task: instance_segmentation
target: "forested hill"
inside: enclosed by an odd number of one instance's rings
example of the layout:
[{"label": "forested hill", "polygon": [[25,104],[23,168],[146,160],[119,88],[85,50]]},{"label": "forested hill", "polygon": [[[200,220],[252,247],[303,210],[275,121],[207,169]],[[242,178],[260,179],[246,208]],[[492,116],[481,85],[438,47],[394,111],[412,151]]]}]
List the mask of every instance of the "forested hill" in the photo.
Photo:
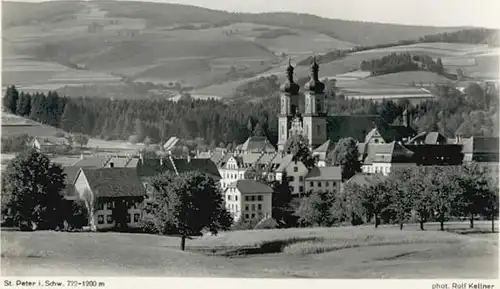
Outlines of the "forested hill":
[{"label": "forested hill", "polygon": [[[4,105],[8,111],[47,124],[55,126],[72,133],[83,133],[98,138],[128,140],[133,134],[138,141],[147,137],[155,141],[164,141],[172,136],[188,139],[201,139],[208,145],[225,145],[242,143],[250,135],[266,135],[272,143],[276,143],[278,130],[277,118],[279,97],[271,97],[260,103],[239,102],[225,103],[214,100],[193,100],[189,99],[177,101],[144,99],[140,100],[114,100],[99,98],[70,98],[60,97],[55,93],[29,95],[9,87],[4,98]],[[497,92],[490,88],[486,90],[476,84],[471,84],[467,90],[467,97],[452,88],[444,86],[438,88],[437,93],[441,96],[435,101],[428,101],[411,108],[414,120],[413,124],[418,131],[438,131],[447,137],[452,137],[458,132],[465,137],[474,136],[490,136],[498,134],[498,105]],[[389,102],[375,103],[370,101],[346,100],[339,97],[330,96],[327,103],[329,114],[379,115],[387,122],[393,122],[408,104]]]}]

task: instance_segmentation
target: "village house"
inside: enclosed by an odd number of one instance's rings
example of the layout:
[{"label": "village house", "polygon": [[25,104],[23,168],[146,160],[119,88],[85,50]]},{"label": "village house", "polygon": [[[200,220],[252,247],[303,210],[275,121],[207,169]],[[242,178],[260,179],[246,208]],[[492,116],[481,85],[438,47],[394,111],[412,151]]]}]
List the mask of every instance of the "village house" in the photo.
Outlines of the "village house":
[{"label": "village house", "polygon": [[137,170],[133,168],[81,168],[74,180],[74,190],[79,199],[84,201],[93,213],[89,221],[90,225],[93,230],[103,230],[112,229],[119,225],[117,219],[120,214],[125,215],[124,220],[127,228],[138,228],[141,219],[146,192],[137,174]]},{"label": "village house", "polygon": [[317,148],[313,150],[312,154],[317,160],[317,164],[315,164],[319,167],[324,167],[326,166],[328,153],[334,148],[333,142],[331,140],[327,140],[326,142]]},{"label": "village house", "polygon": [[416,166],[416,162],[412,151],[406,148],[398,142],[394,141],[390,143],[373,143],[363,144],[358,147],[358,149],[362,148],[361,154],[362,162],[362,173],[379,173],[384,175],[388,175],[396,169],[401,169]]},{"label": "village house", "polygon": [[340,166],[330,166],[326,167],[315,167],[311,169],[305,178],[305,191],[309,194],[322,191],[325,192],[340,192],[342,179],[342,172]]},{"label": "village house", "polygon": [[466,163],[475,162],[483,170],[488,171],[492,173],[498,174],[499,170],[499,137],[471,137],[463,140],[462,150],[463,158],[463,162]]},{"label": "village house", "polygon": [[268,218],[272,216],[272,195],[273,191],[272,188],[265,184],[254,180],[237,180],[229,185],[224,191],[224,199],[226,207],[233,217],[236,222],[241,218],[247,220]]},{"label": "village house", "polygon": [[283,177],[286,173],[291,189],[292,195],[299,195],[305,193],[304,184],[305,178],[309,171],[307,167],[300,161],[294,160],[292,155],[285,155],[282,160],[281,163],[275,172],[276,176],[276,180],[281,181],[283,180]]},{"label": "village house", "polygon": [[42,138],[40,137],[34,137],[29,146],[35,149],[39,152],[46,154],[56,154],[62,152],[66,150],[69,150],[69,146],[66,139],[62,138],[52,137],[46,137]]}]

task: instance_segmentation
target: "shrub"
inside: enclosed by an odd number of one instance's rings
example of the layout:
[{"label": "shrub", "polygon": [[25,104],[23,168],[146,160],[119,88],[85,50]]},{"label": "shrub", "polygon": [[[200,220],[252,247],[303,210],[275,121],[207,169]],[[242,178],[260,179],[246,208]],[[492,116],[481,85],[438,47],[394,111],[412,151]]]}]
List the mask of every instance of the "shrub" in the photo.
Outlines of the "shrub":
[{"label": "shrub", "polygon": [[259,221],[255,219],[253,220],[245,220],[242,218],[241,218],[231,226],[231,230],[252,230],[256,226]]},{"label": "shrub", "polygon": [[258,230],[261,229],[274,229],[278,228],[279,224],[272,218],[267,218],[263,219],[254,226],[254,229]]}]

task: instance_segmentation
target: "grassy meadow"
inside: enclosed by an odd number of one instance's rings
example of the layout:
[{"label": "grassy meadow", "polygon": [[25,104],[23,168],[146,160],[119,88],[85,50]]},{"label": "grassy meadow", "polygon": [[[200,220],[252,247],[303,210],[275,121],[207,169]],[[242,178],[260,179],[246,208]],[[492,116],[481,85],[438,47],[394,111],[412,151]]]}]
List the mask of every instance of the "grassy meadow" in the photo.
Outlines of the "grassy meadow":
[{"label": "grassy meadow", "polygon": [[[461,234],[437,231],[437,226],[428,225],[427,231],[422,232],[412,225],[401,231],[392,225],[376,228],[368,227],[310,228],[297,229],[223,232],[216,236],[206,236],[187,241],[187,251],[178,250],[180,238],[141,234],[114,233],[18,232],[2,231],[2,275],[77,275],[82,274],[104,276],[177,276],[289,278],[495,278],[498,273],[498,234]],[[457,228],[465,224],[448,224],[447,228]],[[488,228],[488,223],[479,222],[476,226]]]}]

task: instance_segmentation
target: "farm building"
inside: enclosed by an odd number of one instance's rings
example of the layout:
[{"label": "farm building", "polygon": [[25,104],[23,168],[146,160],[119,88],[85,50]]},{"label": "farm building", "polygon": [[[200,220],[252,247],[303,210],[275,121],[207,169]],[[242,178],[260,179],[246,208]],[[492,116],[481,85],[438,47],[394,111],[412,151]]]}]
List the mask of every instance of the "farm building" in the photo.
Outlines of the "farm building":
[{"label": "farm building", "polygon": [[313,193],[322,191],[325,192],[339,192],[341,187],[342,175],[342,171],[340,166],[330,166],[326,167],[315,167],[310,170],[305,178],[305,189],[307,193]]},{"label": "farm building", "polygon": [[272,188],[265,184],[254,180],[238,180],[229,185],[224,191],[224,197],[227,209],[233,216],[234,220],[238,220],[242,218],[245,220],[257,219],[259,220],[265,218],[271,217],[272,211],[272,195],[273,191]]},{"label": "farm building", "polygon": [[35,137],[31,142],[30,146],[38,151],[43,153],[52,154],[63,151],[70,148],[69,147],[69,146],[66,139],[62,138],[50,137],[43,137],[45,138],[39,137]]},{"label": "farm building", "polygon": [[[141,219],[146,192],[137,174],[137,170],[133,168],[80,168],[74,181],[74,191],[78,199],[84,200],[94,206],[94,212],[91,217],[90,224],[93,230],[98,230],[111,229],[123,224],[124,228],[137,228]],[[122,217],[120,208],[124,209],[125,215]]]}]

